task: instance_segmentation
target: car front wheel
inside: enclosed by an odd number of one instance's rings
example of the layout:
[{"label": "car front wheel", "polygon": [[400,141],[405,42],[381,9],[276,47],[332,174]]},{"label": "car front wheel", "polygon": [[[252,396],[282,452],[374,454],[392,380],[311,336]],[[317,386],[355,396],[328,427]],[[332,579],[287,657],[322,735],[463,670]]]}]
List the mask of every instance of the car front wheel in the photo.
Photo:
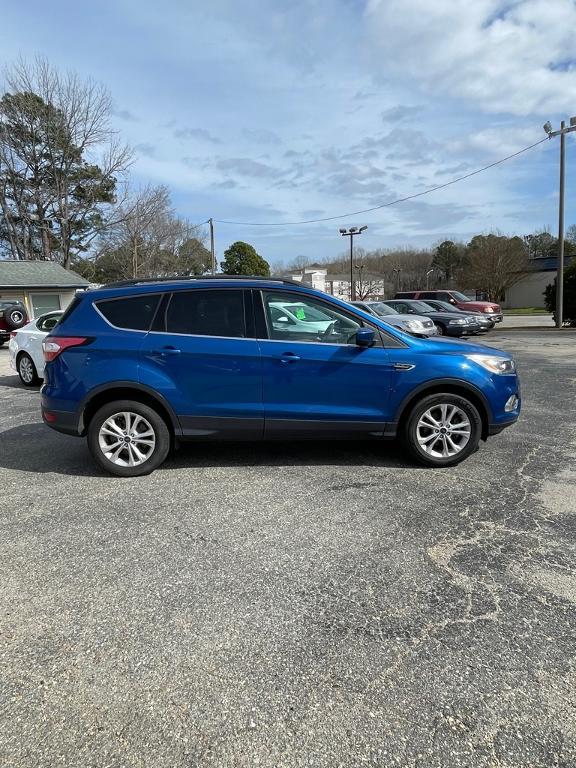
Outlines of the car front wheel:
[{"label": "car front wheel", "polygon": [[107,472],[122,477],[132,477],[149,474],[164,462],[170,448],[170,434],[166,422],[153,408],[135,401],[116,401],[107,404],[98,410],[91,420],[88,429],[88,446],[94,459]]},{"label": "car front wheel", "polygon": [[463,396],[447,393],[429,395],[415,405],[404,424],[401,437],[404,444],[410,454],[421,463],[430,466],[443,467],[455,465],[477,450],[482,431],[482,421],[476,406]]}]

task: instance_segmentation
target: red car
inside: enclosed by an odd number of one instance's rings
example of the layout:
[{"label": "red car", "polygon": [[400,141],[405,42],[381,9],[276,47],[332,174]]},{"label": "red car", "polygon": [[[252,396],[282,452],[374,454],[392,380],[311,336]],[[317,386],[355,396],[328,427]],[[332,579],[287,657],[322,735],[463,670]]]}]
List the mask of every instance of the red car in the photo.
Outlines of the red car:
[{"label": "red car", "polygon": [[0,300],[0,347],[10,339],[10,333],[23,327],[28,321],[27,313],[25,307],[21,302],[14,300]]},{"label": "red car", "polygon": [[458,309],[473,312],[482,312],[492,317],[495,322],[501,322],[503,318],[503,314],[500,305],[492,302],[472,300],[461,292],[453,290],[429,290],[425,291],[417,291],[399,292],[395,294],[395,298],[417,299],[423,301],[430,299],[448,302]]}]

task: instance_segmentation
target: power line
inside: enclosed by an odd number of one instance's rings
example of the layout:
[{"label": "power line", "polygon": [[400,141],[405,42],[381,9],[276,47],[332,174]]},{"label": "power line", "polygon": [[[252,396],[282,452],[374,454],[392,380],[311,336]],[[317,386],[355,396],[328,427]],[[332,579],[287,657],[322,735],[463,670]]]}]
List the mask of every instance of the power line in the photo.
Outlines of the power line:
[{"label": "power line", "polygon": [[227,225],[248,226],[267,226],[271,227],[286,226],[293,226],[332,221],[368,213],[388,207],[429,194],[457,183],[501,164],[520,155],[549,140],[547,136],[544,138],[509,155],[485,166],[441,184],[418,193],[399,198],[387,203],[365,209],[329,217],[289,222],[246,222],[214,219],[215,223]]}]

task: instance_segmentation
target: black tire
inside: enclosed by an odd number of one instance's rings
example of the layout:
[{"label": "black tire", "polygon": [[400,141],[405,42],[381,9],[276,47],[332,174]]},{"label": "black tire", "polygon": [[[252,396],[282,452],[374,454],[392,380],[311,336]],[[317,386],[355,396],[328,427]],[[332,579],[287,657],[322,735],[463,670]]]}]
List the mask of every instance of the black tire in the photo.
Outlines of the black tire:
[{"label": "black tire", "polygon": [[36,367],[32,359],[28,354],[23,352],[18,355],[16,365],[18,374],[23,385],[28,387],[37,386],[41,380],[38,375]]},{"label": "black tire", "polygon": [[[482,432],[482,419],[475,405],[464,396],[448,393],[428,395],[415,404],[403,424],[401,432],[401,440],[408,453],[420,463],[428,466],[439,467],[453,466],[461,462],[477,450]],[[418,424],[422,416],[428,411],[441,405],[455,406],[467,416],[470,426],[470,435],[466,444],[454,455],[445,457],[432,455],[423,449],[418,440]],[[430,434],[434,431],[430,428]]]},{"label": "black tire", "polygon": [[439,323],[435,323],[435,325],[437,329],[437,335],[446,335],[446,327]]},{"label": "black tire", "polygon": [[[134,477],[149,474],[164,462],[169,452],[171,443],[169,427],[160,414],[151,407],[136,401],[123,400],[108,403],[99,409],[94,415],[89,423],[87,436],[89,449],[94,459],[102,469],[109,473],[121,477]],[[126,412],[140,416],[147,420],[154,433],[155,444],[149,455],[142,463],[135,466],[121,465],[115,463],[107,457],[100,446],[100,430],[105,421],[116,414]],[[127,460],[128,449],[120,455],[120,460]]]},{"label": "black tire", "polygon": [[14,330],[18,330],[28,323],[25,309],[21,304],[17,304],[8,307],[4,310],[3,315],[5,321],[9,329]]},{"label": "black tire", "polygon": [[0,340],[0,348],[2,348],[5,342],[2,340]]}]

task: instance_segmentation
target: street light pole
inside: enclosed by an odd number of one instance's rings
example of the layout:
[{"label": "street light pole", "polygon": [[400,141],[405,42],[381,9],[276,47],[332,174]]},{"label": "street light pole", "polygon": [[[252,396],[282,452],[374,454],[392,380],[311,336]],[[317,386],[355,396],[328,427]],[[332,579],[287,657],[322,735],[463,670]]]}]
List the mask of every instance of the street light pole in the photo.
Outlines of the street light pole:
[{"label": "street light pole", "polygon": [[362,234],[367,228],[366,224],[360,228],[354,227],[350,227],[348,231],[344,228],[339,229],[340,236],[348,236],[350,239],[350,301],[356,301],[356,293],[354,277],[353,252],[353,239],[355,235]]},{"label": "street light pole", "polygon": [[398,293],[400,289],[399,287],[400,285],[400,277],[401,269],[399,268],[395,268],[394,267],[393,272],[396,276],[396,292]]},{"label": "street light pole", "polygon": [[564,219],[565,197],[565,121],[561,121],[560,146],[560,165],[559,188],[559,221],[557,279],[556,298],[557,327],[562,328],[564,312],[563,313],[564,275]]},{"label": "street light pole", "polygon": [[427,291],[429,288],[429,276],[436,270],[432,269],[431,269],[426,272],[426,285]]},{"label": "street light pole", "polygon": [[214,230],[214,226],[213,219],[211,218],[207,221],[209,222],[210,232],[211,256],[211,272],[213,276],[216,271],[215,249]]},{"label": "street light pole", "polygon": [[556,324],[558,328],[562,328],[564,315],[563,303],[564,285],[564,219],[565,197],[565,138],[566,134],[576,130],[576,117],[570,117],[570,125],[566,128],[565,121],[561,121],[561,125],[559,130],[553,131],[550,121],[544,124],[544,129],[550,138],[560,135],[560,163],[559,186],[558,246],[557,267],[556,290]]}]

